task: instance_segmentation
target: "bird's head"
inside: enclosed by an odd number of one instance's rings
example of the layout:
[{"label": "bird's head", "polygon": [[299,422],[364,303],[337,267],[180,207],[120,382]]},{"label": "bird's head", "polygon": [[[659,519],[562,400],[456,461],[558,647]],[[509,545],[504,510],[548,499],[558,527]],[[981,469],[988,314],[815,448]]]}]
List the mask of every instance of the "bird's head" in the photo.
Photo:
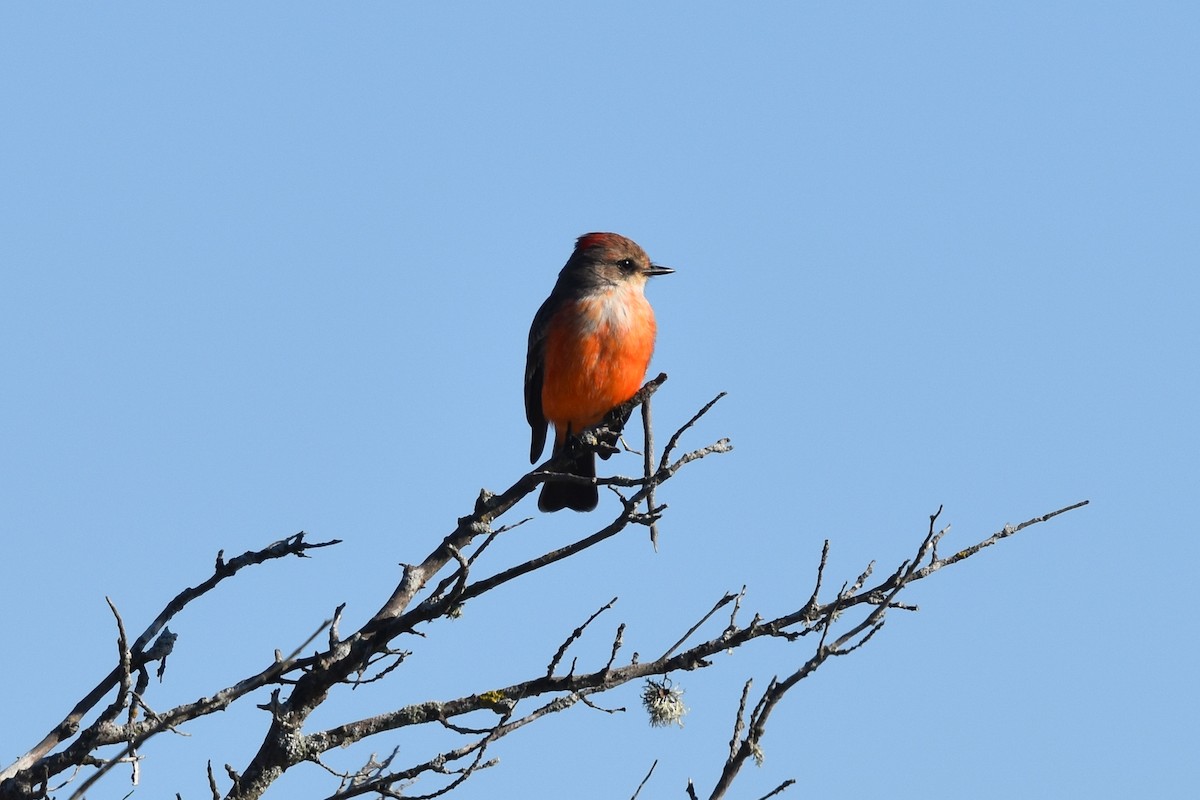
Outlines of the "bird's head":
[{"label": "bird's head", "polygon": [[607,232],[592,232],[579,237],[573,253],[564,270],[574,272],[581,281],[591,285],[616,284],[631,282],[642,287],[650,276],[670,274],[675,271],[671,268],[653,264],[643,249],[633,241],[618,234]]}]

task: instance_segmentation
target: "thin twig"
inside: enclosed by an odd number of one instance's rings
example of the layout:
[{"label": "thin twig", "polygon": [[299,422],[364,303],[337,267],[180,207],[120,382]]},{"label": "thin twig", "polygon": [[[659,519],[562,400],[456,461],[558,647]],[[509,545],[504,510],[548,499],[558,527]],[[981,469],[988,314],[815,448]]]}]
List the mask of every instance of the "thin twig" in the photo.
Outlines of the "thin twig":
[{"label": "thin twig", "polygon": [[659,761],[656,758],[646,775],[639,784],[631,798],[631,800],[636,800],[641,790],[649,780]]},{"label": "thin twig", "polygon": [[688,422],[675,432],[673,436],[670,438],[662,456],[659,467],[660,470],[666,467],[672,453],[682,435],[698,421],[702,417],[720,400],[728,393],[722,391],[715,397],[701,408]]},{"label": "thin twig", "polygon": [[548,678],[553,677],[554,671],[569,648],[571,644],[580,638],[587,627],[603,612],[612,608],[619,598],[615,597],[595,612],[583,623],[575,629],[562,644],[549,663],[546,674]]},{"label": "thin twig", "polygon": [[[644,475],[647,482],[646,506],[648,515],[654,515],[656,506],[655,493],[655,485],[652,480],[654,444],[651,420],[651,406],[650,399],[648,398],[641,408],[643,424],[644,440],[643,461]],[[650,538],[654,551],[658,552],[658,537],[657,518],[652,518],[649,527]]]},{"label": "thin twig", "polygon": [[766,795],[759,799],[761,800],[766,800],[780,793],[796,783],[796,779],[788,779],[783,782],[773,790]]},{"label": "thin twig", "polygon": [[726,593],[723,597],[716,602],[712,608],[660,657],[660,661],[666,659],[692,635],[697,630],[721,608],[737,599],[739,595],[731,593]]},{"label": "thin twig", "polygon": [[749,693],[753,683],[753,679],[748,679],[744,685],[736,714],[732,737],[730,743],[730,759],[734,758],[737,752],[739,740],[744,729],[744,716]]}]

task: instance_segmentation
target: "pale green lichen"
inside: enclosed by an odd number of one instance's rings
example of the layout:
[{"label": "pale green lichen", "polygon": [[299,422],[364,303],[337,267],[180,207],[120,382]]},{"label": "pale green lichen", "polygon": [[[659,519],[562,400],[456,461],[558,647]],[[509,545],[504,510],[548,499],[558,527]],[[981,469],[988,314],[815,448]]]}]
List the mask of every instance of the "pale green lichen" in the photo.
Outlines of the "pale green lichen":
[{"label": "pale green lichen", "polygon": [[669,679],[659,682],[648,678],[642,693],[642,702],[650,718],[650,724],[654,727],[664,727],[676,724],[683,727],[683,718],[688,710],[682,702],[683,690],[672,685]]}]

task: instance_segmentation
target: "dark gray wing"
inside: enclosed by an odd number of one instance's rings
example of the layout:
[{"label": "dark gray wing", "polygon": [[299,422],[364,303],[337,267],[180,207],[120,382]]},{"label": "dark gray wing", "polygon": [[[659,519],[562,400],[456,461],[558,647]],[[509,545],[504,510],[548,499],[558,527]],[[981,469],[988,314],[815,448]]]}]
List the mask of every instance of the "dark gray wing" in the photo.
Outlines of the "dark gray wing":
[{"label": "dark gray wing", "polygon": [[530,456],[531,463],[537,463],[544,449],[547,435],[548,423],[544,415],[542,405],[542,391],[544,375],[545,338],[552,313],[553,295],[544,302],[535,316],[529,334],[524,389],[527,420],[532,430],[532,435]]}]

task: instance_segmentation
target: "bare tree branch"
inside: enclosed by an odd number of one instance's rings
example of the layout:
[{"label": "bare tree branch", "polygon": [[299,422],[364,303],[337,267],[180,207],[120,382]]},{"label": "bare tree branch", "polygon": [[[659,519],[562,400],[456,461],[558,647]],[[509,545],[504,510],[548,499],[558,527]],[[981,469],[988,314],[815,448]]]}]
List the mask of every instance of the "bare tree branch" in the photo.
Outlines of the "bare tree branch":
[{"label": "bare tree branch", "polygon": [[[223,559],[223,551],[218,553],[213,575],[198,586],[185,589],[172,599],[129,649],[128,670],[140,670],[148,663],[165,658],[168,653],[157,647],[146,650],[147,645],[165,629],[166,623],[191,603],[246,567],[289,556],[307,557],[308,550],[339,544],[340,540],[318,543],[304,543],[304,531],[256,551],[249,551],[227,562]],[[124,666],[118,665],[96,687],[77,703],[70,713],[33,748],[0,773],[0,789],[4,781],[29,768],[54,748],[77,733],[83,717],[110,691],[119,684]],[[89,752],[94,748],[89,745],[69,756],[64,765],[79,764],[83,753]],[[46,775],[58,774],[56,770]],[[159,642],[166,641],[160,636]]]},{"label": "bare tree branch", "polygon": [[[572,647],[586,636],[602,635],[592,623],[617,602],[615,597],[567,635],[540,673],[504,687],[482,687],[457,697],[429,699],[309,732],[306,721],[335,691],[389,678],[410,654],[394,642],[401,635],[425,636],[425,627],[490,592],[531,573],[580,554],[636,525],[653,526],[666,508],[654,500],[656,489],[693,461],[732,449],[726,438],[678,455],[680,438],[724,395],[718,395],[673,434],[655,467],[649,410],[643,404],[643,475],[584,479],[555,472],[566,460],[586,451],[609,452],[634,408],[645,403],[667,377],[661,374],[596,428],[571,439],[560,454],[527,473],[499,495],[482,490],[473,507],[421,562],[403,565],[401,577],[379,609],[361,628],[343,637],[340,626],[344,604],[301,646],[230,687],[159,713],[146,702],[150,663],[159,662],[159,676],[175,640],[166,623],[197,599],[245,567],[335,543],[305,544],[302,533],[226,562],[220,553],[211,578],[178,594],[131,646],[121,616],[110,601],[118,632],[118,664],[51,733],[0,776],[0,800],[47,798],[50,778],[86,765],[96,768],[73,794],[80,798],[117,764],[130,763],[137,776],[140,749],[149,738],[218,711],[262,688],[271,694],[260,706],[270,714],[258,750],[239,772],[226,765],[230,786],[226,798],[257,798],[289,768],[308,761],[341,780],[331,800],[367,795],[431,799],[449,794],[472,776],[496,763],[485,755],[491,744],[545,717],[581,705],[609,713],[625,710],[595,703],[596,696],[635,681],[646,681],[643,694],[671,701],[675,722],[685,710],[672,675],[710,666],[714,655],[741,647],[761,637],[817,640],[809,657],[772,679],[751,708],[751,680],[745,683],[738,704],[727,759],[709,797],[723,798],[748,759],[763,760],[762,743],[771,714],[791,689],[831,659],[855,652],[882,630],[888,610],[916,610],[896,598],[907,587],[1024,529],[1086,504],[1078,503],[997,531],[943,559],[937,552],[950,527],[937,530],[938,509],[914,554],[884,578],[876,577],[874,562],[823,601],[830,543],[824,543],[811,595],[773,614],[738,622],[746,588],[725,595],[655,660],[642,663],[637,653],[618,661],[627,623],[618,624],[608,654],[589,666],[574,657],[566,674],[558,674]],[[486,565],[498,556],[489,546],[514,525],[496,526],[497,520],[546,480],[590,481],[610,487],[621,499],[617,514],[590,535],[516,564]],[[403,765],[398,747],[382,762],[372,753],[358,768],[335,771],[322,758],[332,749],[366,742],[370,737],[428,724],[463,738],[433,757]],[[494,715],[495,725],[472,725],[460,718],[479,711]],[[420,778],[434,779],[426,794],[412,795],[410,783]],[[330,632],[320,651],[301,656],[328,626]],[[211,764],[206,768],[210,794],[220,796]],[[710,622],[718,611],[729,606],[728,624]],[[113,758],[100,758],[99,750],[113,745],[119,748]],[[795,783],[788,779],[761,800],[773,797]],[[98,712],[92,711],[115,689],[115,697]],[[95,722],[80,730],[87,713],[97,713]],[[653,765],[634,793],[635,799],[654,771]],[[689,781],[687,795],[696,797],[696,787]]]}]

